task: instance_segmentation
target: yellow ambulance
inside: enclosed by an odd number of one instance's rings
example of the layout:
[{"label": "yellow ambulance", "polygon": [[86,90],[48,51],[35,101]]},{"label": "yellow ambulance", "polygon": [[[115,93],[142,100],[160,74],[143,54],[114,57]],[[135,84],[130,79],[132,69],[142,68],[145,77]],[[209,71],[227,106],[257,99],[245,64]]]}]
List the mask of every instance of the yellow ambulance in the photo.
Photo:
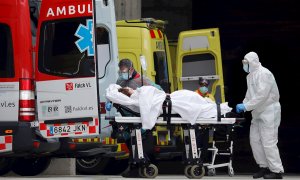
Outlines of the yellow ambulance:
[{"label": "yellow ambulance", "polygon": [[173,41],[169,43],[166,34],[164,33],[166,22],[161,20],[156,20],[152,18],[143,18],[145,19],[133,20],[127,20],[117,21],[117,30],[119,54],[119,59],[127,58],[133,61],[134,66],[137,71],[141,72],[140,56],[145,56],[147,64],[147,71],[142,73],[158,84],[167,92],[172,92],[181,89],[196,90],[198,87],[198,82],[200,76],[211,81],[209,89],[218,102],[225,102],[223,75],[221,53],[219,30],[217,28],[185,31],[181,32],[179,35],[178,41]]}]

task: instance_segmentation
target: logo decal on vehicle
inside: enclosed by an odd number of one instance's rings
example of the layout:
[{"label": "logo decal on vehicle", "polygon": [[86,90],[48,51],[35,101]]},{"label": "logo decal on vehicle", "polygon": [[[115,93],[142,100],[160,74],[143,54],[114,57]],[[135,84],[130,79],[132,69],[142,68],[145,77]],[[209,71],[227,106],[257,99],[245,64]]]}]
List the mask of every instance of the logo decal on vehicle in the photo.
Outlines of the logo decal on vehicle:
[{"label": "logo decal on vehicle", "polygon": [[16,106],[15,102],[1,101],[0,103],[0,107],[3,108],[12,108]]},{"label": "logo decal on vehicle", "polygon": [[75,33],[75,36],[79,38],[75,43],[77,47],[81,53],[85,51],[87,51],[88,56],[94,56],[93,39],[93,23],[92,19],[89,19],[86,21],[86,25],[84,25],[80,24]]},{"label": "logo decal on vehicle", "polygon": [[65,86],[66,91],[79,90],[83,90],[92,88],[92,84],[89,82],[82,82],[76,83],[68,82],[70,83],[66,83]]},{"label": "logo decal on vehicle", "polygon": [[74,90],[73,89],[73,83],[71,82],[65,84],[66,91]]},{"label": "logo decal on vehicle", "polygon": [[48,106],[42,106],[42,115],[45,117],[52,117],[59,116],[59,110],[58,105],[52,105]]}]

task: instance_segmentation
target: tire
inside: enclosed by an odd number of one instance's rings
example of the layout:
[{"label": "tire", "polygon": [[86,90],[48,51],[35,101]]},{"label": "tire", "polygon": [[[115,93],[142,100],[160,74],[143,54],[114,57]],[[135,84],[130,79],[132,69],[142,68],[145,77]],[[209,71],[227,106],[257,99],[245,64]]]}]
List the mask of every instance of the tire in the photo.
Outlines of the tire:
[{"label": "tire", "polygon": [[138,172],[139,170],[139,177],[143,178],[147,178],[144,176],[144,171],[143,173],[144,169],[144,167],[139,167]]},{"label": "tire", "polygon": [[158,174],[158,170],[157,166],[153,165],[155,164],[151,164],[147,167],[144,167],[143,170],[143,174],[145,178],[155,178]]},{"label": "tire", "polygon": [[195,166],[192,166],[190,171],[191,173],[192,178],[196,179],[200,179],[201,178],[205,175],[205,171],[204,167],[202,167],[198,165],[193,165]]},{"label": "tire", "polygon": [[37,158],[16,158],[16,159],[13,164],[12,171],[17,174],[23,176],[34,176],[39,174],[46,170],[49,165],[50,165],[51,159],[50,157],[41,157]]},{"label": "tire", "polygon": [[4,175],[9,172],[10,172],[13,164],[14,160],[13,158],[2,157],[1,159],[0,157],[0,175]]},{"label": "tire", "polygon": [[109,162],[109,158],[99,157],[89,157],[85,158],[77,158],[76,161],[76,169],[77,173],[82,174],[89,175],[93,175],[100,174]]},{"label": "tire", "polygon": [[81,174],[90,175],[102,174],[107,175],[117,175],[122,173],[128,166],[128,159],[120,160],[116,160],[115,158],[99,157],[91,157],[89,158],[78,158],[76,161],[76,169],[77,173]]},{"label": "tire", "polygon": [[190,178],[194,178],[191,176],[191,169],[192,165],[187,165],[184,170],[184,173],[186,177],[192,179]]}]

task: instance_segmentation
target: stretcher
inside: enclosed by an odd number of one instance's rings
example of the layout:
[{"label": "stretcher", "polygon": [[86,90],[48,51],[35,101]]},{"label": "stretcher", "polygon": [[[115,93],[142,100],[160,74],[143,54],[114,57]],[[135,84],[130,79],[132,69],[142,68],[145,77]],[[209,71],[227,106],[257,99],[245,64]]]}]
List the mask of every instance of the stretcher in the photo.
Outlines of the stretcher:
[{"label": "stretcher", "polygon": [[[157,118],[156,125],[166,126],[170,128],[168,128],[168,136],[170,141],[171,135],[171,126],[181,126],[183,129],[183,134],[184,148],[183,157],[185,166],[184,173],[188,178],[202,178],[205,173],[204,167],[206,166],[210,175],[215,175],[215,168],[227,166],[229,171],[229,175],[233,175],[234,173],[232,166],[232,162],[231,157],[229,162],[221,164],[215,165],[215,160],[217,155],[227,155],[232,156],[232,148],[233,142],[230,142],[232,147],[229,147],[229,151],[224,154],[220,154],[215,144],[207,150],[212,151],[212,159],[210,163],[203,163],[201,155],[201,148],[197,147],[197,142],[196,131],[199,127],[204,125],[208,127],[221,126],[223,125],[228,126],[233,126],[243,121],[245,118],[237,118],[222,116],[220,112],[220,107],[218,107],[218,114],[216,118],[201,118],[197,119],[195,124],[191,125],[189,121],[181,118],[178,114],[170,114],[171,110],[171,101],[165,101],[163,107],[163,114]],[[146,156],[144,152],[142,138],[141,127],[142,127],[140,115],[139,113],[133,111],[125,106],[114,104],[114,107],[123,115],[119,117],[113,116],[114,117],[108,116],[104,119],[117,123],[121,128],[123,124],[127,124],[130,128],[132,154],[131,152],[132,159],[132,163],[138,165],[139,169],[139,175],[143,177],[150,178],[155,178],[158,174],[158,168],[153,164],[149,160]],[[128,111],[132,116],[133,117],[128,117]]]}]

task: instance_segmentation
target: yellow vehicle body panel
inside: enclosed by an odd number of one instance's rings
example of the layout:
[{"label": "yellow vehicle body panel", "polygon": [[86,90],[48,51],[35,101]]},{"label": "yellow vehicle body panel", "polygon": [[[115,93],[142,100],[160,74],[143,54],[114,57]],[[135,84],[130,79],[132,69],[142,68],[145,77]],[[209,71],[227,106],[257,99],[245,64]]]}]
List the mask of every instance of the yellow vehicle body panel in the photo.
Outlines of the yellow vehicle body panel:
[{"label": "yellow vehicle body panel", "polygon": [[142,73],[157,84],[162,86],[162,82],[156,82],[162,72],[157,72],[157,65],[154,64],[159,62],[156,60],[160,55],[164,54],[167,68],[166,70],[167,72],[168,83],[171,84],[170,88],[170,92],[174,91],[173,80],[172,76],[173,76],[172,66],[170,58],[170,54],[168,48],[168,44],[167,39],[161,27],[164,22],[156,19],[155,23],[142,22],[139,20],[133,20],[127,21],[123,20],[121,21],[117,21],[116,26],[117,24],[118,47],[119,49],[119,60],[127,58],[133,61],[134,68],[139,72],[141,72],[140,56],[145,56],[146,61],[147,65],[147,70]]},{"label": "yellow vehicle body panel", "polygon": [[[215,97],[218,102],[225,102],[224,85],[222,63],[221,53],[220,38],[219,32],[218,28],[212,28],[210,29],[205,29],[188,31],[184,31],[179,34],[177,49],[175,53],[176,55],[176,59],[172,59],[174,64],[176,65],[176,79],[177,85],[176,89],[183,89],[195,90],[198,85],[198,80],[200,76],[211,80],[211,84],[210,88],[211,94]],[[189,89],[193,87],[194,89]],[[183,85],[186,83],[186,86]]]},{"label": "yellow vehicle body panel", "polygon": [[[210,88],[212,94],[214,95],[219,94],[220,98],[216,98],[220,102],[225,102],[224,88],[222,64],[219,32],[217,28],[200,30],[187,31],[181,32],[178,39],[178,43],[174,41],[169,42],[166,36],[163,32],[164,21],[156,20],[152,23],[142,22],[139,20],[133,20],[127,21],[124,20],[116,22],[117,30],[119,54],[119,60],[127,58],[133,61],[134,68],[139,72],[141,72],[140,56],[144,55],[147,63],[147,70],[142,72],[151,80],[160,85],[160,82],[155,82],[160,73],[157,70],[155,64],[155,53],[160,52],[165,54],[165,59],[167,64],[166,68],[168,78],[170,85],[170,92],[177,90],[183,89],[185,84],[181,79],[185,74],[183,61],[186,56],[201,55],[210,54],[214,58],[213,71],[213,75],[218,76],[218,79],[212,81]],[[154,136],[156,136],[157,145],[162,145],[160,146],[168,145],[168,129],[164,126],[156,126],[156,130],[152,132]],[[206,39],[207,46],[203,47],[195,48],[194,47],[186,48],[186,44],[184,44],[185,38],[191,38],[199,36],[203,37],[199,39]],[[183,134],[182,127],[178,126],[171,136],[177,136],[183,138]],[[197,84],[198,80],[193,80],[192,82]],[[203,76],[201,74],[195,74],[198,76]],[[189,89],[194,91],[196,89]]]}]

